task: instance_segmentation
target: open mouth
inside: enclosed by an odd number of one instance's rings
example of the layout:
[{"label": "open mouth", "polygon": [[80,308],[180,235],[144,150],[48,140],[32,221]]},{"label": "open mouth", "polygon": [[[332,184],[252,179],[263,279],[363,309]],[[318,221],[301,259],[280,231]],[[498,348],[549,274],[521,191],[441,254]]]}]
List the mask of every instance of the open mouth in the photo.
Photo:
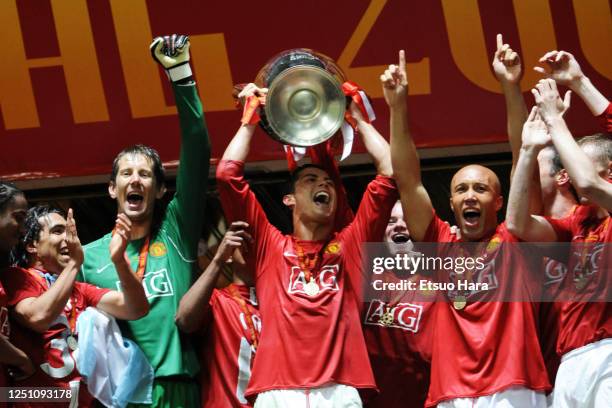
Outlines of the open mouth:
[{"label": "open mouth", "polygon": [[317,204],[322,205],[320,204],[327,205],[330,203],[330,194],[325,191],[319,191],[314,194],[313,201]]},{"label": "open mouth", "polygon": [[127,196],[127,200],[130,207],[136,207],[140,205],[143,202],[144,198],[141,194],[132,192],[134,193],[129,193]]},{"label": "open mouth", "polygon": [[61,248],[59,252],[61,254],[59,255],[66,256],[70,256],[70,252],[68,248],[66,246],[65,248]]},{"label": "open mouth", "polygon": [[479,210],[477,209],[472,208],[468,208],[463,211],[463,217],[467,225],[472,226],[473,226],[477,225],[480,219],[481,214]]},{"label": "open mouth", "polygon": [[397,244],[401,244],[406,243],[410,241],[410,237],[408,234],[402,233],[396,233],[398,234],[394,234],[391,238],[393,242]]}]

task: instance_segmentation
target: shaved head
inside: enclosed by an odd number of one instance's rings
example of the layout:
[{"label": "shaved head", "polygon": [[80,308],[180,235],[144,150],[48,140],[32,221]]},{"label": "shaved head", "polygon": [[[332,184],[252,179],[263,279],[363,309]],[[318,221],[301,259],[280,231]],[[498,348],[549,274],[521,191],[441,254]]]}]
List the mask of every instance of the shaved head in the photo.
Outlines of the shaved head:
[{"label": "shaved head", "polygon": [[484,166],[473,164],[471,165],[467,165],[456,172],[451,181],[451,191],[453,191],[453,187],[466,179],[480,179],[487,182],[487,183],[497,194],[501,194],[501,185],[498,177],[492,170]]}]

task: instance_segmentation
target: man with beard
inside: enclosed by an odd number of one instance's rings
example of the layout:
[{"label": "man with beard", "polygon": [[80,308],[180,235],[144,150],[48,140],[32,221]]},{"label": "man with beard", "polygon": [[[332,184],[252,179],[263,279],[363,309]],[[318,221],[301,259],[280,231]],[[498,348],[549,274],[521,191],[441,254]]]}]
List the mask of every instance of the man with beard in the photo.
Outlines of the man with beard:
[{"label": "man with beard", "polygon": [[[155,38],[151,46],[153,58],[166,69],[174,90],[182,136],[179,170],[176,183],[176,193],[165,210],[160,201],[166,190],[164,170],[158,153],[150,147],[139,145],[123,150],[114,160],[108,192],[117,203],[117,211],[126,215],[132,221],[132,238],[126,250],[132,266],[144,286],[151,308],[147,318],[129,322],[119,322],[123,334],[138,344],[155,370],[155,380],[153,388],[153,407],[190,407],[199,405],[199,388],[195,378],[199,368],[196,354],[191,343],[180,332],[174,321],[180,299],[191,286],[197,258],[197,244],[201,234],[210,157],[210,145],[202,108],[189,66],[189,44],[187,36],[172,36]],[[113,236],[112,232],[86,246],[82,280],[106,288],[117,288],[118,282],[117,275],[109,256],[108,245]]]}]

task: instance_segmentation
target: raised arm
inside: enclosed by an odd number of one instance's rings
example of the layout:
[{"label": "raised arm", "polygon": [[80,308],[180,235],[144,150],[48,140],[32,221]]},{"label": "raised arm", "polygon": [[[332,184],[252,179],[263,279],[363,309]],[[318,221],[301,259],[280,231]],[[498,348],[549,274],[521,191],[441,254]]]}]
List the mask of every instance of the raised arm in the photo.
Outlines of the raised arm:
[{"label": "raised arm", "polygon": [[602,178],[591,161],[574,139],[564,120],[558,104],[561,99],[555,81],[550,79],[540,81],[534,95],[543,119],[552,138],[553,143],[559,154],[564,167],[567,171],[574,187],[578,193],[608,210],[612,209],[612,185]]},{"label": "raised arm", "polygon": [[391,162],[390,149],[389,144],[373,125],[364,120],[360,110],[354,102],[352,102],[349,108],[352,116],[356,120],[358,133],[360,134],[366,150],[372,158],[378,174],[390,177],[393,176],[393,171]]},{"label": "raised arm", "polygon": [[538,114],[537,107],[534,107],[523,127],[521,149],[510,187],[506,218],[507,229],[513,234],[524,241],[541,242],[557,241],[556,233],[548,221],[542,217],[530,213],[530,196],[533,192],[532,186],[533,180],[533,175],[537,165],[537,155],[546,145],[550,144],[550,136],[547,131],[546,126]]},{"label": "raised arm", "polygon": [[83,262],[83,251],[77,234],[75,221],[74,221],[72,209],[68,212],[66,227],[66,241],[70,256],[70,260],[57,279],[44,293],[37,297],[25,298],[16,304],[13,312],[14,316],[19,323],[39,333],[44,333],[63,310],[72,292],[75,279],[80,267]]},{"label": "raised arm", "polygon": [[509,45],[503,43],[503,39],[501,34],[496,35],[497,49],[494,56],[492,64],[495,75],[500,83],[505,99],[507,119],[507,129],[509,141],[512,153],[512,170],[515,167],[521,147],[521,137],[522,129],[528,114],[527,109],[520,87],[520,81],[523,74],[520,57]]},{"label": "raised arm", "polygon": [[204,214],[210,162],[210,141],[204,118],[203,110],[189,64],[189,38],[183,35],[173,36],[157,37],[151,45],[151,50],[154,60],[164,67],[172,83],[178,114],[181,132],[180,164],[176,182],[176,192],[174,198],[168,207],[167,214],[176,220],[175,236],[179,237],[188,253],[183,256],[195,260],[197,253],[197,243],[200,237]]},{"label": "raised arm", "polygon": [[405,65],[405,55],[403,49],[399,54],[399,66],[391,65],[381,77],[385,99],[390,109],[391,149],[391,156],[394,176],[399,190],[403,209],[408,228],[413,239],[417,241],[422,241],[433,218],[433,207],[429,196],[422,183],[419,159],[415,145],[410,133],[408,123],[407,96],[408,83]]},{"label": "raised arm", "polygon": [[558,51],[554,50],[547,53],[538,61],[547,67],[536,67],[533,69],[542,74],[547,78],[553,79],[559,84],[566,86],[578,95],[585,103],[594,116],[599,116],[607,109],[610,103],[606,97],[595,87],[582,71],[580,66],[573,55],[565,51]]},{"label": "raised arm", "polygon": [[117,318],[125,320],[133,320],[138,319],[146,315],[149,310],[149,305],[140,278],[138,278],[131,268],[125,252],[127,245],[130,240],[131,228],[131,220],[124,214],[119,214],[117,218],[113,236],[109,245],[109,251],[116,270],[121,283],[121,291],[111,291],[103,295],[97,305],[98,308],[112,315]]},{"label": "raised arm", "polygon": [[243,250],[247,248],[244,242],[253,240],[246,230],[248,224],[244,222],[238,221],[232,223],[220,244],[214,257],[211,262],[203,273],[185,295],[181,299],[177,313],[175,317],[175,321],[178,326],[183,332],[190,333],[194,332],[199,329],[202,325],[209,307],[209,303],[212,293],[224,264],[230,259],[235,250],[239,248]]},{"label": "raised arm", "polygon": [[[248,156],[253,135],[254,134],[256,125],[252,124],[242,124],[226,149],[221,159],[226,160],[240,161],[244,162]],[[263,88],[258,88],[254,83],[248,83],[243,89],[238,96],[242,101],[254,96],[265,96],[267,89]]]}]

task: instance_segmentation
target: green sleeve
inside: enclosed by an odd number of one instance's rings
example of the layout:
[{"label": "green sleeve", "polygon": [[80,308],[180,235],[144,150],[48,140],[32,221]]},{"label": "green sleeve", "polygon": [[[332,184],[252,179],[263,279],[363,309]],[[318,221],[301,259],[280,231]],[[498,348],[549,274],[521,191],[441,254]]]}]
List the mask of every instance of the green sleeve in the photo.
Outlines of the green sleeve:
[{"label": "green sleeve", "polygon": [[176,184],[176,192],[174,197],[167,208],[166,217],[163,227],[174,237],[186,256],[193,260],[197,255],[197,244],[200,237],[204,216],[210,161],[210,141],[204,118],[202,107],[195,84],[190,85],[173,85],[182,136],[179,167]]}]

